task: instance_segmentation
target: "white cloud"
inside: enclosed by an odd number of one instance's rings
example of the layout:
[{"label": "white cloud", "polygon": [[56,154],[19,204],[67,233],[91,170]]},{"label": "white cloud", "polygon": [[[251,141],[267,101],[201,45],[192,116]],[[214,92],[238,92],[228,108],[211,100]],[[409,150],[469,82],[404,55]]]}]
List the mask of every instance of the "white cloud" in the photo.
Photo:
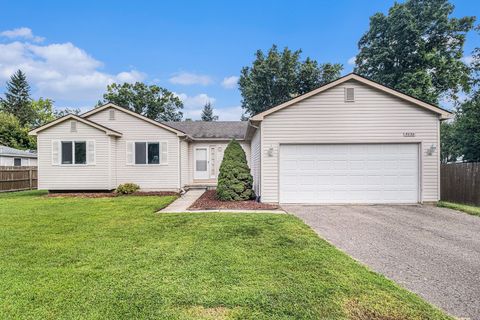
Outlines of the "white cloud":
[{"label": "white cloud", "polygon": [[103,63],[97,60],[83,50],[68,42],[45,45],[33,44],[27,42],[15,41],[10,43],[0,44],[0,81],[7,81],[16,70],[20,69],[25,72],[28,80],[32,86],[34,95],[46,97],[56,100],[81,101],[90,101],[95,102],[102,97],[107,85],[116,82],[129,82],[142,81],[147,76],[136,70],[122,71],[116,74],[112,74],[101,71]]},{"label": "white cloud", "polygon": [[184,105],[183,114],[184,112],[184,118],[190,118],[194,120],[200,119],[201,113],[205,104],[209,101],[213,106],[216,100],[214,97],[207,96],[209,95],[205,93],[197,94],[199,95],[190,96],[184,93],[173,93],[179,97],[182,101]]},{"label": "white cloud", "polygon": [[170,82],[174,84],[187,85],[192,85],[197,84],[205,86],[211,84],[213,81],[210,76],[191,73],[186,72],[183,72],[176,74],[169,79]]},{"label": "white cloud", "polygon": [[239,121],[243,112],[243,110],[241,106],[235,106],[233,107],[229,107],[214,109],[214,113],[219,116],[219,120],[222,121]]},{"label": "white cloud", "polygon": [[0,32],[0,36],[2,36],[10,39],[21,38],[28,40],[31,40],[35,42],[41,42],[45,40],[45,38],[37,36],[35,36],[30,28],[22,27],[20,28],[9,30],[7,30]]},{"label": "white cloud", "polygon": [[237,87],[237,85],[239,78],[238,76],[231,76],[223,79],[222,83],[221,83],[223,87],[228,89],[232,89]]},{"label": "white cloud", "polygon": [[355,65],[356,60],[356,56],[352,56],[354,57],[349,58],[347,62],[349,65]]},{"label": "white cloud", "polygon": [[472,56],[465,56],[461,59],[465,64],[469,65],[474,61],[474,57]]}]

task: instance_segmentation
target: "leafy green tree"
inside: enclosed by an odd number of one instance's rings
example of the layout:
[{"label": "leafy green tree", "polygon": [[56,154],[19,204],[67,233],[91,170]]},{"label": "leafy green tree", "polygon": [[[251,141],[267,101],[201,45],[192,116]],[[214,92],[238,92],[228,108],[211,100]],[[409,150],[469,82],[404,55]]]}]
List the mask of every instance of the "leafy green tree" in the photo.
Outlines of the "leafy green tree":
[{"label": "leafy green tree", "polygon": [[8,146],[13,148],[24,149],[36,149],[36,142],[34,137],[28,135],[28,129],[20,125],[19,121],[13,114],[4,112],[0,112],[0,145]]},{"label": "leafy green tree", "polygon": [[224,152],[224,156],[220,167],[216,192],[219,200],[226,201],[231,201],[248,200],[254,198],[255,194],[252,188],[253,184],[253,179],[248,166],[246,156],[244,151],[240,144],[235,140],[231,140]]},{"label": "leafy green tree", "polygon": [[11,76],[10,81],[7,81],[6,88],[5,97],[4,99],[0,98],[0,111],[6,112],[12,114],[17,117],[21,126],[31,126],[34,121],[35,113],[32,108],[30,94],[30,87],[27,81],[26,76],[20,69]]},{"label": "leafy green tree", "polygon": [[202,121],[207,121],[209,122],[218,120],[218,116],[213,114],[213,109],[210,102],[207,102],[204,106],[201,116]]},{"label": "leafy green tree", "polygon": [[69,114],[73,114],[77,115],[81,114],[81,110],[78,108],[73,108],[65,107],[67,108],[54,110],[55,119],[56,118],[62,117]]},{"label": "leafy green tree", "polygon": [[266,54],[259,50],[255,53],[255,59],[250,67],[242,67],[239,85],[242,97],[242,106],[245,110],[245,117],[252,116],[284,102],[314,89],[321,85],[339,77],[340,73],[343,68],[342,64],[332,64],[328,63],[319,65],[316,61],[307,57],[304,61],[300,61],[301,50],[292,51],[286,47],[282,52],[279,52],[276,45],[273,45]]},{"label": "leafy green tree", "polygon": [[480,90],[477,90],[471,99],[462,104],[456,113],[455,130],[454,129],[455,141],[458,144],[460,149],[459,154],[463,155],[463,160],[469,162],[480,161]]},{"label": "leafy green tree", "polygon": [[33,110],[35,115],[32,124],[33,127],[37,127],[56,119],[56,115],[53,106],[53,101],[50,99],[46,99],[40,98],[37,100],[31,100],[31,106]]},{"label": "leafy green tree", "polygon": [[457,138],[456,122],[454,121],[449,122],[445,121],[441,123],[440,133],[441,131],[441,162],[444,163],[455,161],[461,154],[461,147]]},{"label": "leafy green tree", "polygon": [[107,86],[107,91],[103,96],[104,101],[101,103],[111,102],[143,115],[151,119],[159,121],[181,121],[183,114],[180,110],[183,108],[183,103],[175,94],[164,88],[159,87],[155,85],[147,85],[138,81],[134,84],[127,83],[119,84],[114,83]]},{"label": "leafy green tree", "polygon": [[355,72],[386,85],[416,97],[432,103],[438,103],[440,98],[447,97],[456,100],[458,92],[469,89],[469,68],[462,60],[466,33],[472,29],[475,17],[450,18],[455,7],[446,0],[408,0],[402,3],[396,3],[389,9],[388,16],[378,12],[370,18],[370,28],[361,38],[358,45],[360,51],[356,58]]}]

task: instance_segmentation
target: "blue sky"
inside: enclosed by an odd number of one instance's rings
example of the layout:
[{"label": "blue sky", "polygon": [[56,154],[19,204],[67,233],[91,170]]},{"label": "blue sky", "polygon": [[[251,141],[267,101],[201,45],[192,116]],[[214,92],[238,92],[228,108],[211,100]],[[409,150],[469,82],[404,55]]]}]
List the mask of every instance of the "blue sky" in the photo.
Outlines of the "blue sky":
[{"label": "blue sky", "polygon": [[[184,116],[197,119],[206,100],[212,101],[221,120],[238,120],[241,114],[240,102],[241,97],[235,83],[242,67],[250,64],[257,49],[267,50],[274,42],[281,48],[303,49],[303,57],[309,56],[321,62],[333,62],[345,64],[344,73],[350,72],[353,67],[348,61],[357,53],[357,41],[368,28],[369,17],[376,12],[387,12],[393,1],[183,1],[119,1],[2,1],[0,13],[0,94],[4,89],[4,84],[12,72],[19,68],[26,72],[32,87],[34,97],[44,96],[53,99],[57,107],[78,107],[86,110],[91,108],[102,95],[107,84],[112,82],[137,81],[160,85],[178,94],[185,104]],[[452,1],[456,7],[454,16],[480,15],[480,4],[476,1]],[[480,37],[473,32],[468,36],[465,52],[467,58],[474,47],[480,46]]]}]

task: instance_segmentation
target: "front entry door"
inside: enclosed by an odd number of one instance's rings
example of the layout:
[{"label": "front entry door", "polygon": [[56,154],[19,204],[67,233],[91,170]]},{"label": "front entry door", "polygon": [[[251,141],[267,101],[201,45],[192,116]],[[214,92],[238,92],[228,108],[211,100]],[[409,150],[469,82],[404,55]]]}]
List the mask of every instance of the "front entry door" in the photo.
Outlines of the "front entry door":
[{"label": "front entry door", "polygon": [[195,158],[194,179],[208,179],[209,177],[208,162],[208,148],[195,148],[195,155],[194,153]]}]

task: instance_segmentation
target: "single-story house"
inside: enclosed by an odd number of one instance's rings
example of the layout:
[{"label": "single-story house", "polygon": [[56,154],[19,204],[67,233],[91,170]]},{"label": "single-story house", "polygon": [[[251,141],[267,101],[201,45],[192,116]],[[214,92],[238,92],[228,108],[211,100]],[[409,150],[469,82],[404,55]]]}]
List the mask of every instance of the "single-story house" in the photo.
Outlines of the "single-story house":
[{"label": "single-story house", "polygon": [[1,145],[0,146],[0,166],[37,166],[37,154],[29,150],[21,150]]},{"label": "single-story house", "polygon": [[68,115],[31,131],[38,141],[38,174],[39,188],[53,190],[110,190],[122,183],[135,182],[144,190],[177,190],[197,186],[214,186],[225,147],[231,139],[236,138],[245,150],[254,180],[254,188],[262,202],[273,203],[421,203],[439,201],[440,121],[451,117],[450,112],[355,74],[349,74],[339,79],[254,116],[247,121],[217,122],[158,122],[111,103],[98,107],[80,116]]}]

